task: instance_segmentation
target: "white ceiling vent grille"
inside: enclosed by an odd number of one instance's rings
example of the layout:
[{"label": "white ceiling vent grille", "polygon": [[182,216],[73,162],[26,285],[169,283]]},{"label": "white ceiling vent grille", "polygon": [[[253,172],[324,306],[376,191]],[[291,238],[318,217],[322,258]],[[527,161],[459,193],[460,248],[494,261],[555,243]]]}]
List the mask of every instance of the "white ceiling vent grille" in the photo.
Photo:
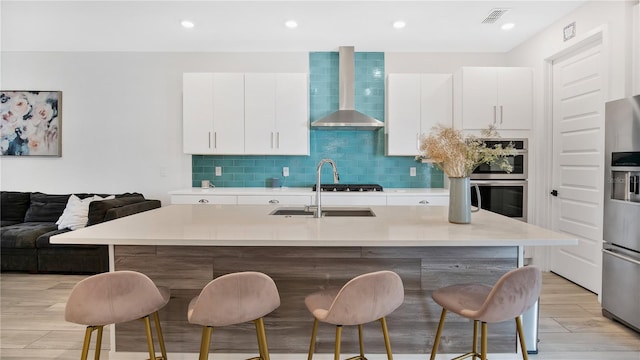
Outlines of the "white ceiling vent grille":
[{"label": "white ceiling vent grille", "polygon": [[487,16],[482,22],[483,23],[488,24],[492,24],[496,22],[500,17],[506,13],[510,9],[502,8],[493,8]]}]

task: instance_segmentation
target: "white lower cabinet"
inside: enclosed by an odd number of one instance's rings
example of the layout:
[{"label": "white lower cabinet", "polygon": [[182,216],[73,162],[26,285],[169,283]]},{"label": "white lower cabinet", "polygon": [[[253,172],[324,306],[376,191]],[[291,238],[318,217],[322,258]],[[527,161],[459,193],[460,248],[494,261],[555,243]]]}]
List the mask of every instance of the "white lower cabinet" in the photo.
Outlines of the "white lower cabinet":
[{"label": "white lower cabinet", "polygon": [[[387,202],[386,196],[370,196],[358,194],[330,194],[322,193],[321,206],[332,206],[330,205],[339,206],[386,206]],[[315,205],[315,195],[313,200]]]},{"label": "white lower cabinet", "polygon": [[398,196],[387,196],[387,205],[390,206],[448,206],[449,200],[449,196],[441,196],[407,195],[402,195]]},{"label": "white lower cabinet", "polygon": [[272,205],[276,204],[285,205],[311,205],[311,196],[303,195],[239,195],[237,198],[237,204],[242,205]]},{"label": "white lower cabinet", "polygon": [[[268,205],[297,206],[316,205],[316,194],[302,192],[282,193],[272,193],[267,189],[264,194],[254,190],[247,194],[243,190],[225,189],[223,194],[198,193],[200,189],[195,189],[192,194],[189,190],[171,193],[171,204],[209,204]],[[396,194],[392,193],[344,193],[322,192],[322,206],[448,206],[448,194],[439,192],[423,194],[419,193]]]},{"label": "white lower cabinet", "polygon": [[237,196],[233,195],[194,195],[171,195],[171,204],[203,204],[207,205],[220,204],[237,204]]}]

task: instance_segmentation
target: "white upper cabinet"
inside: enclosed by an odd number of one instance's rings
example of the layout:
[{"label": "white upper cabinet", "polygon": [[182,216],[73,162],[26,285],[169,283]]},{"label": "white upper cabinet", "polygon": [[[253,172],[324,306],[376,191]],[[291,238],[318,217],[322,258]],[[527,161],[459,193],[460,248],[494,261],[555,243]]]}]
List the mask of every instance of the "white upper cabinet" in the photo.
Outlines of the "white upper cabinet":
[{"label": "white upper cabinet", "polygon": [[183,151],[188,154],[240,154],[244,152],[244,74],[232,73],[184,73],[183,78]]},{"label": "white upper cabinet", "polygon": [[451,74],[389,74],[387,78],[387,114],[385,122],[386,142],[386,155],[413,156],[419,154],[420,138],[423,134],[428,134],[435,125],[440,124],[451,127],[453,118],[453,82]]},{"label": "white upper cabinet", "polygon": [[278,155],[309,155],[308,86],[307,75],[303,73],[246,73],[245,78],[245,154]]},{"label": "white upper cabinet", "polygon": [[460,117],[464,129],[474,130],[486,128],[490,125],[494,125],[497,129],[514,130],[530,130],[533,118],[532,93],[532,69],[517,67],[463,67],[456,74],[456,117]]}]

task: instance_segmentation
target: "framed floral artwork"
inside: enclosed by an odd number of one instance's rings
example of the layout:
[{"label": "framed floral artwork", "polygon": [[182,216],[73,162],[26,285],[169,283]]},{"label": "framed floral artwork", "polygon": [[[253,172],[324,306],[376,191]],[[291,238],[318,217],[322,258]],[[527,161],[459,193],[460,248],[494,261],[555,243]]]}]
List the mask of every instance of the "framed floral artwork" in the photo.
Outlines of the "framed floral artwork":
[{"label": "framed floral artwork", "polygon": [[62,91],[9,91],[1,90],[0,95],[0,148],[2,156],[61,156],[61,105]]}]

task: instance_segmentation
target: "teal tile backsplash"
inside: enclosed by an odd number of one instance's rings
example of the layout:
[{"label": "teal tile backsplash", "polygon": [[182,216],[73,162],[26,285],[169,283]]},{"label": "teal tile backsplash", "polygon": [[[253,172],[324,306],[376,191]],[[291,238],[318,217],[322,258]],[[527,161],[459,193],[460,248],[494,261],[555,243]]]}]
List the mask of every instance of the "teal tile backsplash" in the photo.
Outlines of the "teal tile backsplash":
[{"label": "teal tile backsplash", "polygon": [[[198,187],[201,180],[211,180],[216,187],[261,187],[270,186],[270,178],[279,178],[281,186],[296,187],[309,187],[316,183],[316,165],[322,158],[332,158],[336,163],[342,183],[377,183],[386,188],[406,188],[443,187],[444,175],[439,169],[415,161],[413,157],[384,157],[384,129],[374,131],[310,130],[310,156],[192,155],[192,186]],[[385,89],[384,84],[384,52],[355,52],[355,106],[357,110],[384,122]],[[338,109],[338,52],[311,52],[309,56],[310,121],[314,121]],[[330,167],[324,166],[322,173],[322,183],[331,183],[333,179]],[[286,178],[282,176],[282,167],[289,167],[290,176]],[[410,167],[417,167],[417,176],[413,177],[409,176]],[[222,176],[214,176],[216,166],[222,166]]]}]

